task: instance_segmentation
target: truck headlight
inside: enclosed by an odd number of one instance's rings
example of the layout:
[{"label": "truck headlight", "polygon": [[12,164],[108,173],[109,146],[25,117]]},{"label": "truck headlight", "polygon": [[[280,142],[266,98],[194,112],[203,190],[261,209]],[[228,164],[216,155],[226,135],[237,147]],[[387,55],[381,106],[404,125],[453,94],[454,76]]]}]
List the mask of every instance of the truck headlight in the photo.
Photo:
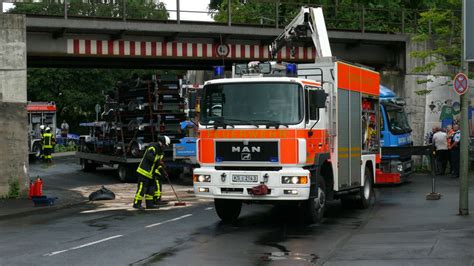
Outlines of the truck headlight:
[{"label": "truck headlight", "polygon": [[403,165],[401,164],[400,163],[397,167],[397,171],[399,172],[403,172]]},{"label": "truck headlight", "polygon": [[196,182],[211,182],[211,176],[209,175],[193,175],[193,181]]},{"label": "truck headlight", "polygon": [[308,182],[308,178],[305,176],[282,176],[282,184],[307,184]]}]

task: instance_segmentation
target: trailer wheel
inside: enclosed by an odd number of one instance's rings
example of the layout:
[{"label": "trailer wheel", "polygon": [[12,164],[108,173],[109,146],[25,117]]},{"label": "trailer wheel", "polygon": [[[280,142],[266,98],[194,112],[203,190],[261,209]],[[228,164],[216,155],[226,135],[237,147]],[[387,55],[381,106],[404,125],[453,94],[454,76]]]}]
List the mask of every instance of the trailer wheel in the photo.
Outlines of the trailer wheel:
[{"label": "trailer wheel", "polygon": [[136,169],[134,168],[129,165],[119,164],[118,169],[118,173],[119,179],[123,182],[127,183],[131,183],[136,182],[137,178],[134,170]]},{"label": "trailer wheel", "polygon": [[238,200],[220,199],[214,199],[214,203],[216,210],[217,214],[222,221],[225,222],[232,222],[236,221],[240,214],[242,205],[242,201]]},{"label": "trailer wheel", "polygon": [[81,167],[84,172],[92,172],[96,170],[97,165],[95,163],[88,161],[90,160],[84,159],[80,159],[80,161]]},{"label": "trailer wheel", "polygon": [[360,189],[359,195],[358,204],[360,208],[365,209],[369,207],[372,202],[373,196],[374,198],[373,183],[373,178],[371,170],[368,166],[365,167],[364,176],[364,185]]},{"label": "trailer wheel", "polygon": [[302,209],[304,218],[307,223],[319,223],[322,221],[326,208],[326,202],[327,196],[325,183],[323,178],[318,177],[316,183],[317,181],[317,193],[318,197],[311,198],[302,204]]},{"label": "trailer wheel", "polygon": [[36,159],[40,159],[41,155],[41,150],[42,148],[40,143],[38,142],[36,142],[33,144],[32,151],[33,152],[35,153],[35,157]]}]

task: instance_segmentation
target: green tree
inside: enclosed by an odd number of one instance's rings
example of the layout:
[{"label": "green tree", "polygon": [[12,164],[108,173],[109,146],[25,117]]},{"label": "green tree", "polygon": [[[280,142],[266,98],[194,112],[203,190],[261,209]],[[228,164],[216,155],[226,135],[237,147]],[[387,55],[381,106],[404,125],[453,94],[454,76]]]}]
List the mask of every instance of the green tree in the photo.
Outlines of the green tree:
[{"label": "green tree", "polygon": [[140,75],[146,75],[155,74],[157,71],[149,70],[131,70],[109,69],[69,69],[47,68],[33,68],[28,70],[27,83],[28,101],[52,101],[56,102],[57,108],[58,124],[64,119],[69,123],[72,132],[77,132],[79,122],[95,121],[95,114],[94,107],[96,103],[102,104],[105,98],[102,94],[103,91],[113,90],[117,82],[121,79],[131,77],[132,73],[136,73]]},{"label": "green tree", "polygon": [[[93,1],[89,3],[85,3],[81,0],[68,0],[68,16],[77,16],[100,17],[119,18],[123,17],[125,3],[125,11],[127,19],[143,19],[166,20],[170,17],[167,11],[164,3],[144,0],[135,0],[119,1],[115,4],[105,4]],[[64,4],[53,1],[34,2],[30,0],[28,1],[15,3],[15,7],[9,11],[11,13],[41,15],[53,15],[60,16],[64,15]]]},{"label": "green tree", "polygon": [[[461,18],[462,2],[457,0],[450,0],[446,1],[435,1],[431,2],[428,10],[420,13],[419,25],[417,34],[411,39],[415,42],[420,42],[424,44],[420,50],[412,51],[410,55],[415,58],[423,59],[425,63],[423,65],[415,67],[412,71],[416,73],[428,73],[434,76],[453,76],[459,69],[461,62],[461,39],[462,23]],[[424,83],[430,81],[429,79],[421,79],[417,82]],[[425,90],[416,92],[421,95],[431,91]]]}]

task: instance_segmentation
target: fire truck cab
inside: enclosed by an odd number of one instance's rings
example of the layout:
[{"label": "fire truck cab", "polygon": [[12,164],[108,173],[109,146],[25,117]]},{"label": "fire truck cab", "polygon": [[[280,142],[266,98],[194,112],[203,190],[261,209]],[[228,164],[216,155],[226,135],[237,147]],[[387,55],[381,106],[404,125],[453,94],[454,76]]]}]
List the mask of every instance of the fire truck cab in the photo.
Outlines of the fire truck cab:
[{"label": "fire truck cab", "polygon": [[246,67],[241,65],[234,65],[234,78],[213,80],[205,84],[201,101],[200,134],[197,145],[200,168],[195,169],[193,175],[195,192],[198,197],[214,198],[217,214],[224,221],[235,220],[240,214],[242,203],[264,202],[269,203],[291,202],[300,208],[308,222],[318,222],[323,216],[327,200],[339,198],[344,202],[356,201],[363,207],[367,207],[372,199],[375,169],[379,154],[378,114],[379,74],[368,69],[333,60],[321,63],[297,65],[253,62]]}]

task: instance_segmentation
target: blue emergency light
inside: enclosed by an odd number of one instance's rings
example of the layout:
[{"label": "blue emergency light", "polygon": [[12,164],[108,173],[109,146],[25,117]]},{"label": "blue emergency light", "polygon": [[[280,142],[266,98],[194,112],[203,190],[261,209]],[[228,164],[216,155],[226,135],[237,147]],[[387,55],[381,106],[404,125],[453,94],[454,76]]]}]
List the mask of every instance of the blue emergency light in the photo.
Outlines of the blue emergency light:
[{"label": "blue emergency light", "polygon": [[292,64],[287,64],[286,67],[286,71],[287,75],[292,76],[296,76],[297,74],[297,66],[298,65],[290,63]]},{"label": "blue emergency light", "polygon": [[223,77],[224,75],[225,67],[223,66],[215,66],[214,69],[214,76],[217,77]]}]

